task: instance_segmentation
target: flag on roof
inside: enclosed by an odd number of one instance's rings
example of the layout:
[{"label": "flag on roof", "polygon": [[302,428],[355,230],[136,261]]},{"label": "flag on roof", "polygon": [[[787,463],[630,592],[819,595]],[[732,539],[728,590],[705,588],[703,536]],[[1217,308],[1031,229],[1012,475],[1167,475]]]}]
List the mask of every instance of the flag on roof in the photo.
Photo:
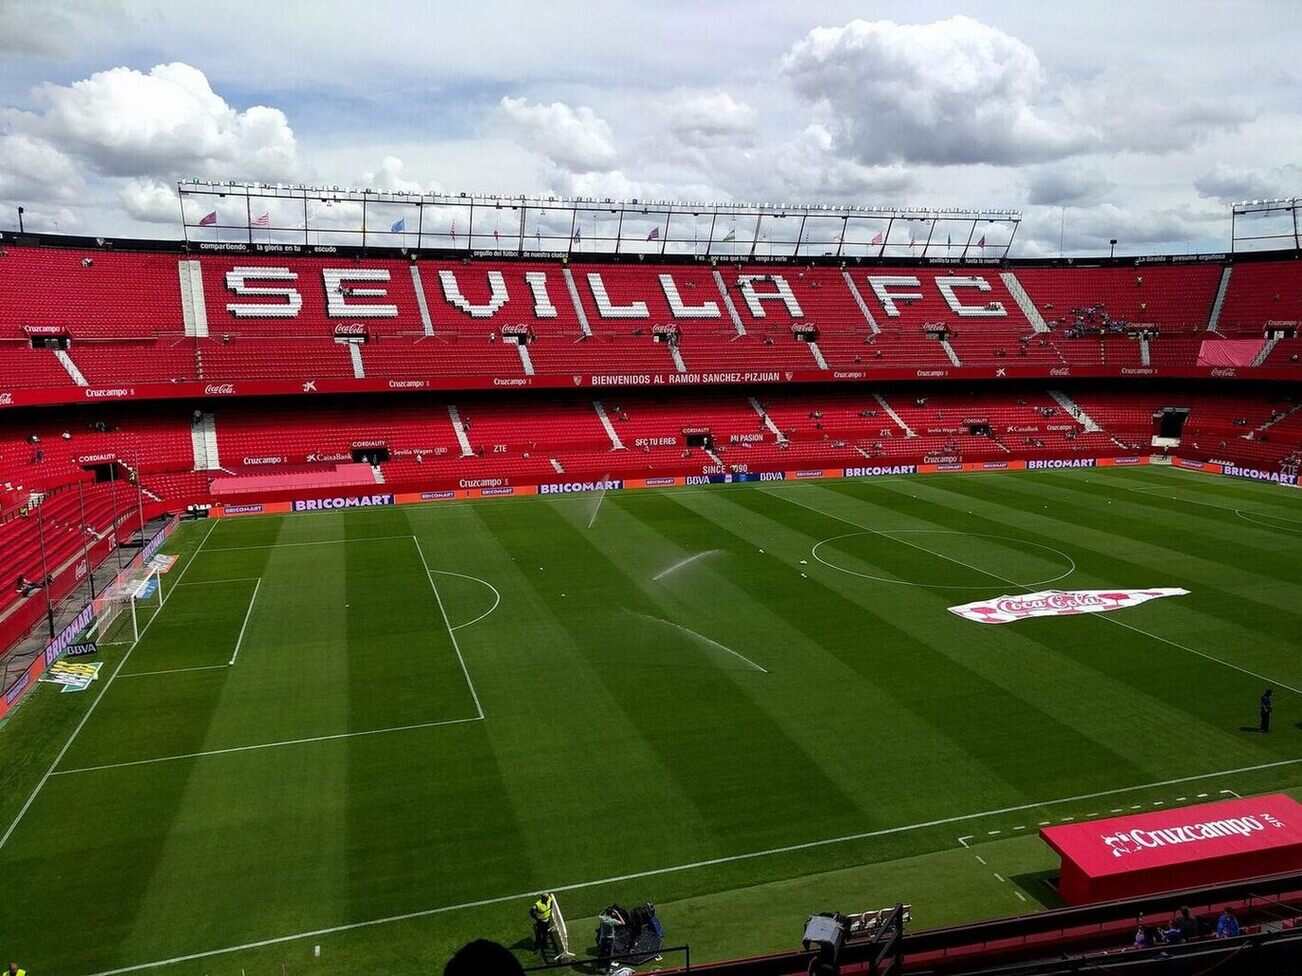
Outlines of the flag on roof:
[{"label": "flag on roof", "polygon": [[201,226],[214,226],[217,221],[217,214],[215,210],[200,218],[198,225]]},{"label": "flag on roof", "polygon": [[646,240],[649,241],[658,240],[660,236],[660,231],[659,227],[654,227],[647,235]]},{"label": "flag on roof", "polygon": [[391,225],[391,233],[401,233],[405,232],[405,217],[398,220]]},{"label": "flag on roof", "polygon": [[878,231],[872,238],[870,243],[873,245],[879,245],[883,243],[883,235],[881,231]]},{"label": "flag on roof", "polygon": [[493,236],[496,241],[500,242],[500,233],[498,229],[493,230]]},{"label": "flag on roof", "polygon": [[573,237],[573,242],[581,242],[581,227],[576,226]]},{"label": "flag on roof", "polygon": [[451,223],[450,231],[451,239],[455,242],[457,238],[456,227],[456,222],[455,217]]},{"label": "flag on roof", "polygon": [[736,231],[733,227],[721,240],[721,242],[735,242],[736,238]]},{"label": "flag on roof", "polygon": [[986,246],[986,237],[984,234],[977,243],[977,246],[983,250]]},{"label": "flag on roof", "polygon": [[270,219],[269,212],[265,212],[253,219],[252,224],[253,227],[270,228]]}]

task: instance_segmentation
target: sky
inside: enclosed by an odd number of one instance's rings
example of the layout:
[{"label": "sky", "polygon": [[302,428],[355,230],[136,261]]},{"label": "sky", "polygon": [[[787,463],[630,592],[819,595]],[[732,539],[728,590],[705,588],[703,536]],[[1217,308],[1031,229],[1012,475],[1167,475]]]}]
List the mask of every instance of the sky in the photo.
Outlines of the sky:
[{"label": "sky", "polygon": [[405,0],[235,0],[194,4],[163,0],[0,0],[0,231],[16,229],[19,204],[28,230],[111,236],[180,237],[177,178],[320,184],[393,190],[915,207],[1016,208],[1024,213],[1014,255],[1103,254],[1114,237],[1119,255],[1227,250],[1230,201],[1302,195],[1302,4],[1295,0],[1169,0],[943,3],[626,0],[442,3]]}]

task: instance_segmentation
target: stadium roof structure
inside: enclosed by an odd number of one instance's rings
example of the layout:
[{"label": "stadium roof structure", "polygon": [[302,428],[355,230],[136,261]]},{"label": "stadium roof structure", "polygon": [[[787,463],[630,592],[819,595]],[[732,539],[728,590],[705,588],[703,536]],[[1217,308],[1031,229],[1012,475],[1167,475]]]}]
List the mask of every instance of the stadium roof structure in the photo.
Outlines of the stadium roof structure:
[{"label": "stadium roof structure", "polygon": [[1282,248],[1302,249],[1302,239],[1299,235],[1298,211],[1302,204],[1302,197],[1267,199],[1236,202],[1231,205],[1231,251],[1277,250]]},{"label": "stadium roof structure", "polygon": [[508,254],[544,256],[611,254],[750,259],[776,257],[1006,259],[1022,216],[1014,209],[915,208],[601,199],[519,195],[434,194],[331,187],[189,180],[177,182],[185,242],[208,242],[364,246],[448,251],[466,254]]}]

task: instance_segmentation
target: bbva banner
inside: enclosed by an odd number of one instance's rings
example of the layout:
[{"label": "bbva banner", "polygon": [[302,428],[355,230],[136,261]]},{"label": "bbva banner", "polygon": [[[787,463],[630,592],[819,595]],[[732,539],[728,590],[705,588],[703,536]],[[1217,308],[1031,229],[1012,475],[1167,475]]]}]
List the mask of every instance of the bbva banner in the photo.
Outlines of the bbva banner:
[{"label": "bbva banner", "polygon": [[1048,590],[1021,595],[1006,595],[947,608],[950,612],[966,619],[988,624],[1003,624],[1032,617],[1067,616],[1088,613],[1109,612],[1138,605],[1161,597],[1188,595],[1189,591],[1181,588],[1168,587],[1137,590],[1097,590],[1063,591]]}]

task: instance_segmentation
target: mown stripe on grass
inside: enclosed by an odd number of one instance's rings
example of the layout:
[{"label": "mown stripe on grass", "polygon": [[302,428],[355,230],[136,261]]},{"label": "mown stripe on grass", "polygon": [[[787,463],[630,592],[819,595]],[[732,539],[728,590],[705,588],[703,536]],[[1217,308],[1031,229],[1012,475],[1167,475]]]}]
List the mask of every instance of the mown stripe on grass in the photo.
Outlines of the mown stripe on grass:
[{"label": "mown stripe on grass", "polygon": [[[809,816],[811,796],[826,815],[853,819],[865,812],[837,784],[819,772],[818,765],[739,685],[771,678],[748,670],[724,669],[702,660],[702,651],[691,639],[632,623],[625,611],[662,617],[666,608],[647,591],[649,580],[630,578],[623,549],[641,544],[624,531],[602,536],[577,527],[548,505],[534,513],[534,538],[520,550],[539,564],[557,547],[569,552],[582,576],[601,582],[600,605],[583,610],[560,594],[579,581],[559,573],[538,573],[531,586],[567,626],[577,647],[642,740],[652,747],[680,792],[691,801],[697,816],[719,842],[760,841],[784,833],[789,823]],[[612,515],[613,494],[607,501],[606,519]],[[485,509],[484,519],[492,524],[494,514]]]}]

